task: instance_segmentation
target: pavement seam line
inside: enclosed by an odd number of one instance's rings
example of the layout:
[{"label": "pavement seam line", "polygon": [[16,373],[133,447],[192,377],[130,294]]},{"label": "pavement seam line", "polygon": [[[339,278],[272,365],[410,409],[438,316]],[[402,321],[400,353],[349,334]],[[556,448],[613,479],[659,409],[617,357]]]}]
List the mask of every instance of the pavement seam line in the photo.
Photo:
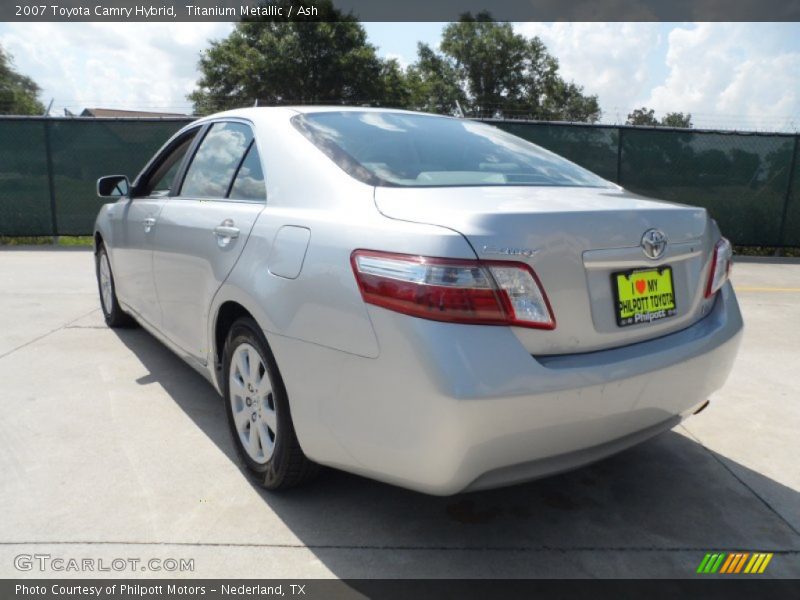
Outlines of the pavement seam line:
[{"label": "pavement seam line", "polygon": [[780,288],[758,287],[741,287],[734,290],[737,292],[795,292],[793,293],[800,292],[800,288]]},{"label": "pavement seam line", "polygon": [[[618,552],[622,553],[633,552],[663,552],[670,553],[693,552],[707,552],[709,547],[664,547],[644,546],[640,547],[588,546],[561,547],[557,546],[479,546],[475,547],[455,546],[376,545],[320,544],[288,544],[217,542],[165,542],[117,541],[85,541],[68,541],[0,542],[0,546],[29,546],[96,545],[167,546],[190,547],[268,548],[299,549],[331,549],[376,550],[439,551],[486,551],[509,552]],[[772,553],[782,555],[800,555],[800,548],[786,548],[782,549],[769,549]],[[741,546],[729,547],[715,547],[715,551],[726,552],[741,551]]]},{"label": "pavement seam line", "polygon": [[739,476],[726,464],[695,435],[681,423],[680,428],[697,443],[719,464],[734,477],[737,481],[754,495],[757,499],[761,501],[764,506],[781,520],[795,535],[800,536],[800,531],[763,497],[752,487],[748,484]]},{"label": "pavement seam line", "polygon": [[0,355],[0,360],[21,349],[26,347],[51,335],[57,332],[67,328],[72,324],[96,312],[100,308],[95,308],[87,313],[83,314],[68,322],[63,324],[56,328],[32,339]]}]

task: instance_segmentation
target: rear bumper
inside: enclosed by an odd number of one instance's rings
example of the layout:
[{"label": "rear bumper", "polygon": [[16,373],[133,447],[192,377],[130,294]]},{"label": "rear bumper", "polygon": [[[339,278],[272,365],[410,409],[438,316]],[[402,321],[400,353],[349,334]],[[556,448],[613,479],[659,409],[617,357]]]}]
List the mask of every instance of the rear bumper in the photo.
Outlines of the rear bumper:
[{"label": "rear bumper", "polygon": [[529,355],[510,328],[456,325],[416,319],[371,306],[370,314],[381,349],[379,358],[368,359],[285,338],[270,338],[288,389],[297,433],[303,450],[316,461],[437,496],[516,483],[587,464],[642,441],[677,424],[723,384],[732,367],[744,327],[732,287],[726,283],[709,315],[685,330],[631,346],[584,354],[537,358]]}]

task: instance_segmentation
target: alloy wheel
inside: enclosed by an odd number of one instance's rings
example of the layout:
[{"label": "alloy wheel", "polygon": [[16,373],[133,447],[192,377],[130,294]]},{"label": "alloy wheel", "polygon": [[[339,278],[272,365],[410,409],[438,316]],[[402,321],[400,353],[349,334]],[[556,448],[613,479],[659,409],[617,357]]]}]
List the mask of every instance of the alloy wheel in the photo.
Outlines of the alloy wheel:
[{"label": "alloy wheel", "polygon": [[110,266],[106,252],[102,252],[100,258],[100,265],[99,269],[100,285],[102,307],[106,315],[111,313],[113,306],[113,292]]},{"label": "alloy wheel", "polygon": [[264,360],[257,349],[249,343],[240,343],[233,352],[229,371],[229,398],[236,430],[243,448],[249,457],[258,464],[263,464],[269,461],[274,451],[277,434],[277,419],[273,389]]}]

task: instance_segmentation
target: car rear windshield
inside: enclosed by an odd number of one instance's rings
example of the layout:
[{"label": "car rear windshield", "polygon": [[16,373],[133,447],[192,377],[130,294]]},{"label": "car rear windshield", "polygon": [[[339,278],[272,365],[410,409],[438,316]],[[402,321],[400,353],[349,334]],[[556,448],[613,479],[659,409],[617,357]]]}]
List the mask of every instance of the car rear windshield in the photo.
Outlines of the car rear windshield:
[{"label": "car rear windshield", "polygon": [[368,184],[388,186],[555,186],[610,187],[608,182],[573,163],[536,145],[489,125],[469,120],[410,113],[365,111],[334,111],[303,114],[293,118],[292,122],[300,131],[350,175]]}]

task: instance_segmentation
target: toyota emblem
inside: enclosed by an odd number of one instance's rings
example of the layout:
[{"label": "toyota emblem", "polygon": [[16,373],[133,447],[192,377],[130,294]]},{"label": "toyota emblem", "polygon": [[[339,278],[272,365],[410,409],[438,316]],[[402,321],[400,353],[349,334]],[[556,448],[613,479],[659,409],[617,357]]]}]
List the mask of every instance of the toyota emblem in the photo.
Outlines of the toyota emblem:
[{"label": "toyota emblem", "polygon": [[649,229],[642,235],[641,244],[644,254],[649,258],[654,260],[660,258],[665,252],[667,244],[667,237],[665,233],[658,229]]}]

